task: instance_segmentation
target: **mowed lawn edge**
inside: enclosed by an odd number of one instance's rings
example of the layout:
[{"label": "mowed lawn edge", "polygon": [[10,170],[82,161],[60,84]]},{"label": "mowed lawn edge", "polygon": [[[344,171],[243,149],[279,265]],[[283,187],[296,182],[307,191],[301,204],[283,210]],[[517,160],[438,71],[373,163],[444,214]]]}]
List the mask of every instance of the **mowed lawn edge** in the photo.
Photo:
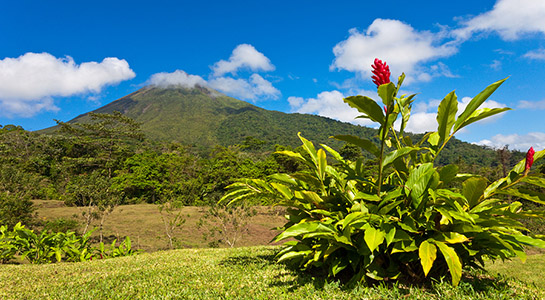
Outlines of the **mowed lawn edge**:
[{"label": "mowed lawn edge", "polygon": [[[314,278],[308,274],[301,274],[289,269],[284,265],[275,263],[274,256],[280,248],[276,246],[259,246],[257,247],[210,249],[186,249],[146,253],[136,256],[76,263],[63,263],[43,265],[0,265],[0,299],[219,299],[443,299],[544,299],[545,295],[539,287],[517,280],[500,278],[494,280],[487,276],[481,276],[485,279],[467,278],[455,289],[447,281],[437,284],[432,288],[423,288],[398,285],[343,289],[337,282],[327,283],[321,278]],[[523,265],[518,261],[514,261],[503,270],[501,264],[491,266],[493,272],[499,271],[503,274],[517,272],[521,266],[531,269],[533,264],[544,264],[545,255],[529,256],[528,262]],[[543,273],[531,273],[537,278]]]}]

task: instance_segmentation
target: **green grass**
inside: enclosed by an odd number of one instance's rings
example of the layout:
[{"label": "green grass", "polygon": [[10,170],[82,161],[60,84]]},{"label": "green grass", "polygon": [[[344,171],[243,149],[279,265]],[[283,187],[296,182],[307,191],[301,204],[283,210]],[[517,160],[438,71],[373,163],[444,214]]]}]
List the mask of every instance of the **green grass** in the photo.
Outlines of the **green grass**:
[{"label": "green grass", "polygon": [[[543,299],[545,294],[535,287],[516,280],[495,279],[485,276],[466,277],[458,287],[454,288],[446,280],[429,288],[410,287],[401,285],[372,287],[357,287],[349,290],[339,287],[338,283],[326,283],[320,278],[314,278],[307,274],[300,274],[274,262],[274,255],[279,248],[262,246],[230,249],[187,249],[149,253],[133,257],[127,257],[78,263],[64,263],[45,265],[0,265],[0,299],[203,299],[442,299]],[[529,263],[544,263],[544,255],[529,258]],[[515,262],[506,268],[509,273],[519,269],[520,263]],[[499,266],[494,265],[494,270],[503,272]]]},{"label": "green grass", "polygon": [[487,266],[487,268],[491,274],[504,274],[525,282],[530,283],[541,289],[545,289],[545,254],[535,254],[533,255],[529,255],[525,263],[521,263],[520,260],[516,259],[504,262],[498,261]]}]

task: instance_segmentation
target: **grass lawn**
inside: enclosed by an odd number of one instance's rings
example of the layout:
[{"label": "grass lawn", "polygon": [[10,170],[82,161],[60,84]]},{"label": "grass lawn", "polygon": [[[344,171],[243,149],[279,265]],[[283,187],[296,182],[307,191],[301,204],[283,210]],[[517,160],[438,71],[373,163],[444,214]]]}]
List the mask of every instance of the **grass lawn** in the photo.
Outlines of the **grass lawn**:
[{"label": "grass lawn", "polygon": [[[306,274],[298,274],[282,265],[275,263],[273,256],[279,248],[268,246],[224,249],[185,249],[141,254],[137,256],[77,263],[63,263],[44,265],[0,265],[0,299],[218,299],[442,299],[545,299],[545,294],[538,288],[520,281],[502,278],[494,280],[487,276],[467,276],[458,287],[454,288],[447,283],[438,283],[432,288],[425,289],[396,285],[388,287],[384,286],[369,288],[363,287],[347,290],[339,287],[337,283],[325,283],[321,278],[314,278]],[[512,274],[536,264],[544,264],[545,256],[540,255],[529,258],[526,266],[517,261],[509,264],[494,264],[490,268],[503,274]],[[527,274],[525,279],[540,277],[540,271]]]}]

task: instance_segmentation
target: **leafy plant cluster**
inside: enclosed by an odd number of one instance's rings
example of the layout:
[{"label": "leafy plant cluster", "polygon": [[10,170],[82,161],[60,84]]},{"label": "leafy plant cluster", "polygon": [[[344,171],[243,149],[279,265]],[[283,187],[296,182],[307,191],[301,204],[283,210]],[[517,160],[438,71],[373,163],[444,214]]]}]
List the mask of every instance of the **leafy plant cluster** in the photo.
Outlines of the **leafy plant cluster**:
[{"label": "leafy plant cluster", "polygon": [[82,235],[78,235],[74,232],[69,231],[65,232],[52,232],[45,230],[40,233],[35,232],[18,223],[10,231],[6,225],[0,226],[0,263],[7,263],[16,257],[34,264],[39,264],[66,261],[71,262],[78,262],[91,260],[95,258],[101,258],[99,259],[114,257],[135,255],[139,251],[132,249],[130,240],[128,237],[121,243],[118,246],[115,239],[108,248],[102,243],[96,248],[91,245],[90,238],[92,231]]},{"label": "leafy plant cluster", "polygon": [[[516,198],[545,205],[545,195],[527,187],[545,188],[543,174],[530,171],[531,163],[524,159],[514,166],[504,177],[492,182],[479,175],[462,173],[457,165],[436,166],[437,159],[455,133],[470,124],[507,110],[509,108],[478,108],[505,80],[492,84],[472,99],[463,112],[458,115],[458,102],[454,92],[449,93],[440,103],[437,117],[438,131],[428,133],[415,142],[403,131],[409,119],[414,95],[397,95],[405,75],[401,75],[397,85],[389,82],[378,86],[378,93],[384,107],[365,95],[349,97],[343,101],[361,113],[361,118],[367,118],[379,124],[378,143],[364,138],[348,135],[339,135],[335,138],[355,145],[373,155],[378,162],[376,172],[369,176],[363,159],[352,161],[343,158],[337,151],[323,144],[319,150],[308,140],[299,135],[305,155],[291,151],[279,152],[304,164],[308,168],[292,174],[273,174],[264,179],[246,179],[231,185],[222,200],[231,203],[243,201],[260,201],[288,207],[287,223],[274,241],[290,239],[278,255],[279,261],[286,261],[305,270],[322,270],[331,279],[340,279],[348,283],[404,280],[415,283],[449,275],[454,286],[460,282],[464,268],[483,268],[485,260],[506,259],[517,256],[522,260],[526,259],[525,246],[545,247],[545,236],[531,234],[519,219],[542,219],[545,215],[541,210],[526,210]],[[533,154],[533,161],[538,162],[545,154],[544,150]],[[394,130],[396,120],[400,126]]]}]

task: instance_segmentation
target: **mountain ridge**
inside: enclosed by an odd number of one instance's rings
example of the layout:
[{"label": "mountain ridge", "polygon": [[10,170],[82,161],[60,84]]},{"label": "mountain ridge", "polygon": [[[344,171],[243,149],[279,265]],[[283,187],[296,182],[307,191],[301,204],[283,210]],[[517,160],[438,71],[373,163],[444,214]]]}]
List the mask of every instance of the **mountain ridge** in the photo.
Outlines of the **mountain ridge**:
[{"label": "mountain ridge", "polygon": [[[142,130],[149,139],[160,141],[170,141],[192,146],[202,150],[209,150],[217,145],[227,146],[237,144],[243,144],[246,138],[251,137],[265,142],[262,148],[272,150],[275,144],[297,147],[301,144],[296,134],[300,131],[303,136],[316,144],[324,143],[339,150],[345,143],[329,138],[334,135],[347,134],[359,136],[378,142],[375,129],[343,122],[316,115],[282,112],[264,109],[249,103],[232,98],[206,87],[187,88],[174,86],[163,88],[152,86],[147,86],[92,111],[96,113],[111,113],[116,110],[142,124]],[[497,165],[497,158],[494,150],[453,139],[445,149],[439,163],[446,164],[461,160],[467,161],[468,164]],[[89,122],[88,112],[68,121],[68,123]],[[56,126],[39,131],[43,133],[54,133]],[[418,139],[420,135],[413,135],[413,140]]]}]

